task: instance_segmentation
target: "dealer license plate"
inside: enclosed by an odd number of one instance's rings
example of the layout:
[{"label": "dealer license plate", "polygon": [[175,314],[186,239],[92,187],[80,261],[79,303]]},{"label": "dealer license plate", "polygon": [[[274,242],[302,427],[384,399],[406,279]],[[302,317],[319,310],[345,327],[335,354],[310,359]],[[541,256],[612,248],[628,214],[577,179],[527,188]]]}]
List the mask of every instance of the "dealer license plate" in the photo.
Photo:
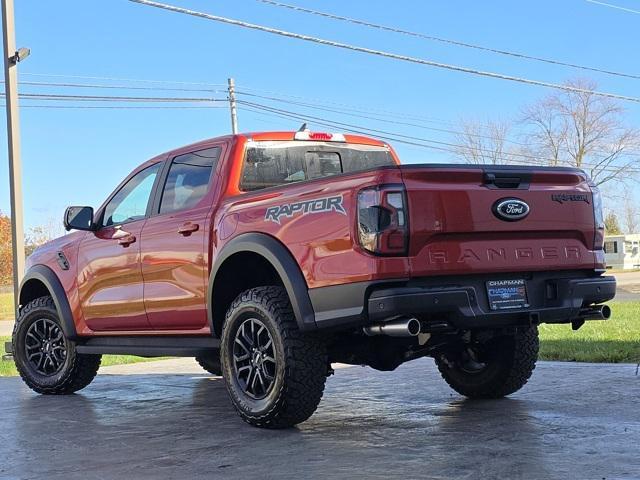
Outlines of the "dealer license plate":
[{"label": "dealer license plate", "polygon": [[503,310],[525,308],[529,307],[526,289],[526,282],[522,279],[514,280],[495,280],[487,281],[486,285],[489,303],[491,310]]}]

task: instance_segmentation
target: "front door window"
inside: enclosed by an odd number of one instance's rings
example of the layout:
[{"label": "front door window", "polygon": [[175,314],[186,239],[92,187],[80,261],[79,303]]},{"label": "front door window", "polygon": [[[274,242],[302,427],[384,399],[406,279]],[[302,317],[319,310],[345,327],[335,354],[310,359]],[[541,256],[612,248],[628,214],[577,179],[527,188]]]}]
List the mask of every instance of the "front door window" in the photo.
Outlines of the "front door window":
[{"label": "front door window", "polygon": [[104,215],[103,226],[119,225],[141,219],[145,217],[155,179],[160,169],[161,163],[157,163],[141,171],[129,180],[116,194],[105,207]]}]

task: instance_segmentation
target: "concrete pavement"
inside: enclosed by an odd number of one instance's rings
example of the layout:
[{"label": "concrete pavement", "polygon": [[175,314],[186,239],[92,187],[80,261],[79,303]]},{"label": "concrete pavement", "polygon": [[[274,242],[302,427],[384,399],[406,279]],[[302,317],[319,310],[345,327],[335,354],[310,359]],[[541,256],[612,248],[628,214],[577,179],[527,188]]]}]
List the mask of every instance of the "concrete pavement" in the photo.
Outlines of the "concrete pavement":
[{"label": "concrete pavement", "polygon": [[12,321],[0,321],[0,336],[8,336],[12,335],[13,328],[14,322]]},{"label": "concrete pavement", "polygon": [[615,273],[614,275],[617,281],[617,284],[621,286],[632,285],[640,285],[640,271],[634,271],[630,272],[625,272]]},{"label": "concrete pavement", "polygon": [[[358,367],[340,369],[329,381],[317,414],[297,428],[283,431],[258,430],[242,423],[233,411],[221,379],[203,375],[189,361],[181,360],[185,374],[175,375],[177,364],[165,362],[155,375],[100,375],[93,384],[79,394],[65,397],[45,397],[33,394],[16,378],[0,378],[0,400],[4,410],[0,420],[0,478],[94,479],[231,478],[409,478],[556,479],[579,478],[640,479],[640,414],[637,403],[640,393],[640,382],[635,365],[600,365],[541,362],[528,386],[510,398],[496,401],[468,401],[451,391],[440,378],[431,360],[423,359],[404,365],[394,372],[379,372]],[[159,367],[147,363],[143,369]]]}]

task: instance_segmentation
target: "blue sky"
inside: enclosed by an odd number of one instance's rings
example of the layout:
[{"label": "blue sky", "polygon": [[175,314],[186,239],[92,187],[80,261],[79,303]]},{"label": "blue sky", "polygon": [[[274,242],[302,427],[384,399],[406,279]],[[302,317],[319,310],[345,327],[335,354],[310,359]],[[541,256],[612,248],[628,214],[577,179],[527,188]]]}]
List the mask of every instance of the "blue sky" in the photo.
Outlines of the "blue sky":
[{"label": "blue sky", "polygon": [[[48,77],[41,74],[164,80],[224,84],[231,75],[239,87],[398,112],[409,117],[423,117],[424,125],[452,129],[460,118],[514,118],[523,105],[549,93],[547,89],[421,66],[298,41],[133,4],[125,0],[38,2],[16,1],[17,44],[31,48],[31,56],[20,65],[21,81],[65,82],[143,85],[130,82]],[[201,139],[229,133],[229,114],[227,109],[56,109],[22,108],[21,113],[25,214],[27,227],[61,217],[66,204],[98,205],[133,167],[158,153]],[[640,16],[580,0],[494,1],[387,1],[291,0],[287,2],[437,36],[640,75]],[[379,31],[272,7],[250,0],[167,0],[167,3],[339,41],[469,67],[559,83],[585,74],[568,68],[515,59]],[[207,96],[224,97],[225,93],[79,89],[21,85],[21,93],[55,93],[96,95]],[[316,112],[340,121],[442,141],[452,141],[450,134]],[[240,111],[240,131],[296,129],[300,122]],[[602,90],[639,97],[640,80],[618,78],[590,73]],[[452,161],[451,154],[397,144],[396,149],[405,162]],[[0,157],[0,211],[9,212],[6,145],[3,141]],[[629,122],[640,126],[640,105],[627,103]],[[615,4],[631,8],[640,6],[636,0],[616,0]],[[6,138],[5,124],[2,120],[1,135]],[[22,105],[46,103],[22,101]]]}]

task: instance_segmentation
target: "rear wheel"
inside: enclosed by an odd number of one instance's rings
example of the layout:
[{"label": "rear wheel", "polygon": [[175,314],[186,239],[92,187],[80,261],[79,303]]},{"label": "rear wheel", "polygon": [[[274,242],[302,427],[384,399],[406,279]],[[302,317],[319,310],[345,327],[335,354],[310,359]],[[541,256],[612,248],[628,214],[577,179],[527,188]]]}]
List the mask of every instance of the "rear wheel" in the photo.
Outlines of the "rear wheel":
[{"label": "rear wheel", "polygon": [[31,389],[41,394],[68,394],[78,391],[90,384],[96,375],[101,361],[101,355],[78,354],[74,343],[66,338],[61,327],[56,308],[52,298],[47,296],[35,299],[22,308],[15,324],[12,340],[14,360],[20,376]]},{"label": "rear wheel", "polygon": [[221,357],[223,374],[233,405],[244,421],[258,427],[275,428],[291,427],[308,419],[315,412],[323,393],[327,371],[327,356],[325,344],[316,337],[299,332],[286,291],[280,287],[258,287],[246,291],[236,298],[227,313],[221,340]]},{"label": "rear wheel", "polygon": [[536,326],[519,328],[514,335],[502,335],[494,337],[484,343],[469,343],[460,351],[455,354],[442,355],[436,358],[436,364],[442,376],[449,386],[462,395],[472,398],[499,398],[516,392],[526,384],[534,369],[538,357],[539,345],[538,330]]}]

